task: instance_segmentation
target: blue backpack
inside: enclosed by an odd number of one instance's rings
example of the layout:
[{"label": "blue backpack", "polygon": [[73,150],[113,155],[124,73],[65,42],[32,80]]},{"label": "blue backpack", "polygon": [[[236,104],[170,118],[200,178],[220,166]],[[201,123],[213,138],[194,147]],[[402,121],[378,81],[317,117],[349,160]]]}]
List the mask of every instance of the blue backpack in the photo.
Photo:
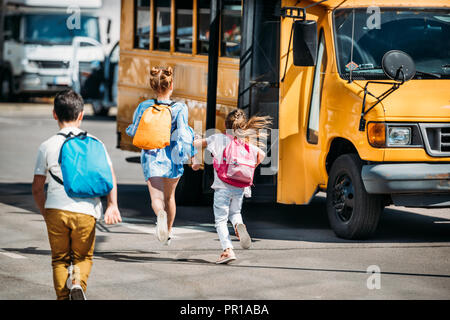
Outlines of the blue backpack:
[{"label": "blue backpack", "polygon": [[61,148],[58,161],[61,168],[63,178],[62,180],[50,171],[50,175],[60,184],[63,185],[66,192],[69,197],[82,198],[92,198],[105,196],[113,189],[113,183],[112,172],[107,160],[107,156],[103,144],[98,140],[87,135],[87,131],[76,135],[71,132],[67,135],[58,133],[66,138]]}]

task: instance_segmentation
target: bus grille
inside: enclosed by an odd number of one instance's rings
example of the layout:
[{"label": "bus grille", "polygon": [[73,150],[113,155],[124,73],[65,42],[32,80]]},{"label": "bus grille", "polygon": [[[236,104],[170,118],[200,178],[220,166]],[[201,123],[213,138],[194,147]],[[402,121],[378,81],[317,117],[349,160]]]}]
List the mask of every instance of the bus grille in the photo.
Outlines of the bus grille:
[{"label": "bus grille", "polygon": [[422,133],[425,143],[426,150],[429,155],[439,157],[446,157],[450,156],[450,124],[424,124],[420,124]]}]

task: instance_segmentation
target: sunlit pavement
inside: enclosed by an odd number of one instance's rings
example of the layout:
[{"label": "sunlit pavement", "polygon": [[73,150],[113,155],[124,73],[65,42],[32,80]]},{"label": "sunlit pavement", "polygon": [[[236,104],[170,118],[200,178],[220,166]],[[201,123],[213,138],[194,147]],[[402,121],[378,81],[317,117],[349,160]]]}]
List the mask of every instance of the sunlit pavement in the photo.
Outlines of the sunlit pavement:
[{"label": "sunlit pavement", "polygon": [[[220,245],[214,227],[212,209],[206,206],[178,207],[173,240],[170,246],[162,246],[153,235],[155,221],[148,194],[139,165],[125,160],[138,154],[116,149],[115,107],[109,117],[95,118],[88,106],[83,128],[105,142],[112,159],[119,183],[119,204],[124,220],[120,225],[109,226],[100,221],[97,225],[96,249],[93,268],[88,284],[88,299],[97,299],[448,299],[450,295],[450,214],[448,209],[412,209],[392,207],[386,209],[374,237],[367,241],[348,241],[337,238],[329,227],[325,209],[324,194],[319,194],[310,206],[288,206],[272,204],[244,204],[244,219],[253,238],[252,249],[242,250],[230,227],[238,259],[230,265],[220,266],[214,264],[220,253]],[[57,131],[57,126],[51,115],[51,106],[44,103],[0,104],[0,299],[54,299],[50,259],[50,251],[44,222],[34,206],[31,194],[31,183],[37,149],[40,143]],[[380,274],[372,275],[371,270],[380,270]]]}]

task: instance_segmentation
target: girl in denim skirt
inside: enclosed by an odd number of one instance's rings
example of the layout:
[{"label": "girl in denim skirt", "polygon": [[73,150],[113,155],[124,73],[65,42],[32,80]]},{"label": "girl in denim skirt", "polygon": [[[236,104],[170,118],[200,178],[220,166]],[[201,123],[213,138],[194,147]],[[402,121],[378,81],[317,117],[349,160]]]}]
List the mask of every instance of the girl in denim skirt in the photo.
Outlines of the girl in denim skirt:
[{"label": "girl in denim skirt", "polygon": [[129,136],[134,137],[138,127],[140,120],[145,110],[155,104],[164,104],[171,105],[171,110],[172,116],[170,145],[162,149],[141,150],[141,163],[145,179],[147,183],[151,199],[152,208],[157,217],[156,234],[159,241],[166,245],[170,245],[171,232],[176,213],[175,192],[178,182],[184,171],[183,165],[189,161],[197,152],[193,146],[194,135],[194,131],[188,124],[188,111],[187,106],[181,102],[172,103],[171,97],[173,90],[173,69],[170,67],[152,67],[150,75],[150,84],[156,95],[156,99],[147,100],[140,103],[134,113],[133,119],[133,123],[127,128],[126,132]]}]

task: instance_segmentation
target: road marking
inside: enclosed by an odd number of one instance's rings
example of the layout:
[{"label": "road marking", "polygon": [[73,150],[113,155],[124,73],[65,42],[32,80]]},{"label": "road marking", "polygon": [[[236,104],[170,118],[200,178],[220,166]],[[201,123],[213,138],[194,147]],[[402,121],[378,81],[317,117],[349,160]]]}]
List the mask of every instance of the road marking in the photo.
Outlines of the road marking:
[{"label": "road marking", "polygon": [[[198,226],[172,227],[172,236],[176,236],[184,234],[192,234],[197,233],[208,232],[212,231],[211,227],[209,226],[200,225]],[[155,227],[154,225],[150,227],[142,226],[133,224],[125,223],[121,223],[121,225],[134,230],[141,232],[150,234],[154,234],[155,232]]]},{"label": "road marking", "polygon": [[8,257],[15,259],[27,259],[26,257],[21,255],[10,252],[6,252],[2,250],[0,250],[0,254],[2,254]]}]

